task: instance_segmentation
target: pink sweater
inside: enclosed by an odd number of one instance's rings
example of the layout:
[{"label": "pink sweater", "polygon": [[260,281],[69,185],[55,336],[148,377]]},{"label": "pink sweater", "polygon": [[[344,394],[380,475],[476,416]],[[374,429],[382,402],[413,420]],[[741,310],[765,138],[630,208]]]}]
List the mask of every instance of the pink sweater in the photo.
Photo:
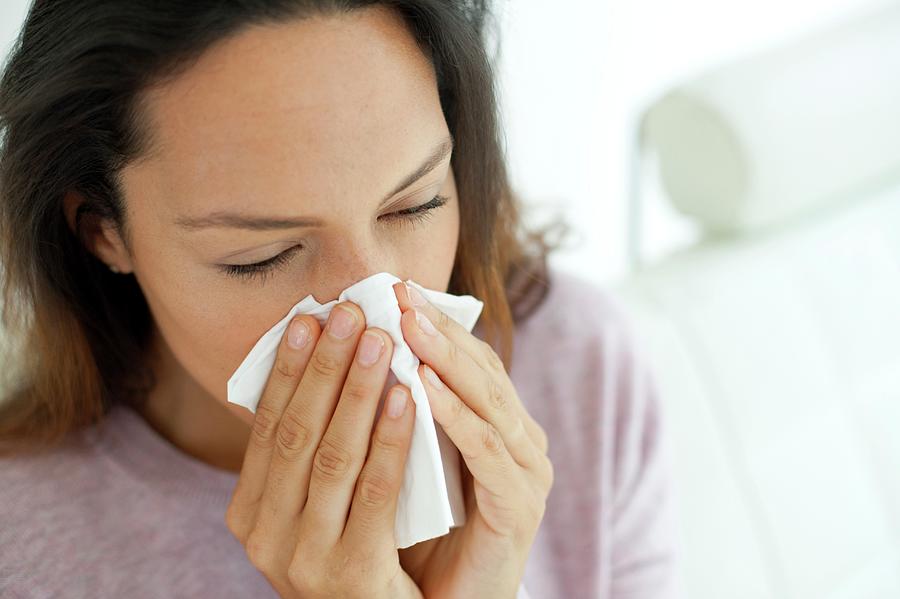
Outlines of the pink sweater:
[{"label": "pink sweater", "polygon": [[[551,270],[553,286],[545,303],[517,329],[510,375],[526,407],[547,432],[555,477],[543,520],[530,554],[522,584],[531,598],[667,598],[679,596],[668,459],[663,450],[659,397],[652,376],[636,349],[621,308],[602,290],[566,272]],[[0,596],[14,598],[197,597],[246,599],[277,596],[262,574],[254,568],[224,522],[224,513],[238,476],[189,457],[162,438],[132,410],[117,405],[103,426],[81,430],[51,454],[0,460]]]}]

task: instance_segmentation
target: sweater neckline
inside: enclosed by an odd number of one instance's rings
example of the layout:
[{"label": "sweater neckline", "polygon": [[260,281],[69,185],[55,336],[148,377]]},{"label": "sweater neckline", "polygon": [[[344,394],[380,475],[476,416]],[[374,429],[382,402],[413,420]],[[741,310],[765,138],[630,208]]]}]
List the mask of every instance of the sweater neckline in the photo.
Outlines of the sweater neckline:
[{"label": "sweater neckline", "polygon": [[210,465],[180,450],[152,428],[134,408],[123,404],[116,404],[110,409],[105,418],[88,433],[91,441],[103,454],[140,483],[170,497],[175,496],[181,500],[225,508],[229,501],[240,474]]}]

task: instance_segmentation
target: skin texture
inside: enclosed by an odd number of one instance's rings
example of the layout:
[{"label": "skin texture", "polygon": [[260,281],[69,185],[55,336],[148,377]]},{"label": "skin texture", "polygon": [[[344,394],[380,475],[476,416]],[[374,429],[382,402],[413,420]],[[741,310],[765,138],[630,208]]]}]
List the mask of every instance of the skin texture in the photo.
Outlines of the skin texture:
[{"label": "skin texture", "polygon": [[[226,514],[226,523],[245,548],[251,561],[284,597],[427,597],[432,598],[515,597],[553,480],[553,468],[547,456],[547,436],[526,411],[495,350],[399,282],[393,286],[401,312],[401,329],[412,350],[423,359],[417,372],[426,386],[430,412],[462,454],[467,521],[444,535],[397,551],[393,531],[397,505],[416,407],[402,384],[391,387],[391,395],[405,391],[407,410],[393,420],[384,409],[369,440],[368,434],[392,351],[390,336],[375,328],[362,333],[361,311],[350,302],[339,303],[322,333],[316,320],[298,315],[291,324],[308,323],[308,333],[298,337],[287,331],[278,349],[276,361],[260,400],[242,470]],[[345,306],[357,321],[338,338],[333,324]],[[381,352],[365,364],[366,339],[380,340]],[[289,340],[301,338],[306,342],[292,345]]]},{"label": "skin texture", "polygon": [[[467,522],[445,535],[399,551],[394,546],[394,519],[416,408],[408,397],[401,418],[390,419],[386,408],[372,427],[393,347],[389,335],[375,328],[365,332],[363,312],[349,301],[336,306],[324,331],[311,316],[296,317],[308,325],[307,343],[296,349],[283,340],[255,415],[225,400],[226,381],[258,338],[298,300],[311,292],[319,302],[331,301],[348,285],[382,269],[437,290],[447,290],[461,227],[449,155],[431,173],[378,204],[450,134],[441,111],[433,70],[399,19],[383,8],[249,29],[211,49],[183,75],[152,90],[145,99],[158,145],[152,155],[126,168],[123,178],[133,242],[130,253],[112,228],[99,224],[91,238],[94,253],[121,271],[135,273],[158,326],[152,359],[159,382],[143,415],[166,439],[196,458],[241,473],[226,514],[226,524],[243,545],[250,560],[283,597],[514,597],[553,482],[545,432],[528,414],[494,350],[427,302],[418,303],[402,283],[395,286],[404,337],[418,356],[432,414],[462,454]],[[187,230],[176,222],[205,216],[214,211],[235,211],[273,218],[310,217],[321,219],[320,227],[257,231],[222,228]],[[218,270],[215,264],[259,262],[299,243],[304,247],[265,279],[235,279]],[[395,212],[428,203],[437,193],[450,199],[423,221],[406,220]],[[356,315],[356,325],[339,338],[331,335],[331,322],[345,307]],[[372,364],[360,363],[361,339],[375,334],[383,347]],[[70,223],[79,199],[73,193],[64,200]]]},{"label": "skin texture", "polygon": [[[129,255],[116,232],[107,227],[99,228],[93,251],[107,263],[135,275],[147,299],[158,329],[154,360],[159,381],[143,416],[164,436],[186,453],[221,468],[239,471],[253,414],[226,401],[226,381],[259,337],[304,296],[311,293],[320,302],[332,301],[345,287],[375,272],[386,271],[445,292],[454,262],[459,230],[459,213],[450,157],[379,209],[379,202],[450,133],[441,110],[433,69],[399,19],[386,10],[373,9],[335,17],[319,17],[247,30],[208,50],[186,74],[147,93],[146,104],[158,144],[151,156],[124,169],[123,184],[134,245]],[[175,225],[176,218],[205,216],[220,209],[273,217],[317,217],[324,226],[263,231],[222,228],[188,230]],[[263,261],[300,243],[304,248],[264,281],[232,278],[216,269],[215,264],[244,264]],[[438,193],[451,199],[421,223],[390,214],[426,203]],[[72,215],[78,198],[68,197],[67,210]]]}]

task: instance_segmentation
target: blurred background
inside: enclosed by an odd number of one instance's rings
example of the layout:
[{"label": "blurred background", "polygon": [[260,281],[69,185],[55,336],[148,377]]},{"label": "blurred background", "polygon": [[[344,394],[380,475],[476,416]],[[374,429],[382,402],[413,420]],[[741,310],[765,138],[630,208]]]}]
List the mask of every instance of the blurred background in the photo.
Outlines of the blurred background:
[{"label": "blurred background", "polygon": [[[675,476],[686,596],[694,598],[900,599],[900,1],[864,0],[539,0],[496,1],[499,86],[512,182],[536,224],[562,214],[576,231],[553,262],[610,289],[630,316],[659,377]],[[0,52],[7,53],[26,11],[24,0],[5,0],[0,6]]]},{"label": "blurred background", "polygon": [[900,598],[900,3],[857,0],[632,0],[552,3],[522,0],[503,4],[500,50],[503,104],[514,185],[538,217],[561,210],[578,228],[576,240],[555,261],[611,289],[630,315],[658,375],[676,484],[686,597],[698,598]]}]

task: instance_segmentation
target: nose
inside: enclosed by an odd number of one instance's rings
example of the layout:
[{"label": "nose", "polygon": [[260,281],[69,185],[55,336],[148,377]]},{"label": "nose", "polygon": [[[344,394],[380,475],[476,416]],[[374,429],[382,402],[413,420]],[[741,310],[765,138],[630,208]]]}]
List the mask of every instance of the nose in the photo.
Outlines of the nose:
[{"label": "nose", "polygon": [[388,253],[383,249],[370,245],[360,244],[338,252],[318,274],[315,297],[321,304],[336,299],[343,290],[357,282],[379,272],[389,272],[404,281],[406,277],[405,267],[399,258]]}]

